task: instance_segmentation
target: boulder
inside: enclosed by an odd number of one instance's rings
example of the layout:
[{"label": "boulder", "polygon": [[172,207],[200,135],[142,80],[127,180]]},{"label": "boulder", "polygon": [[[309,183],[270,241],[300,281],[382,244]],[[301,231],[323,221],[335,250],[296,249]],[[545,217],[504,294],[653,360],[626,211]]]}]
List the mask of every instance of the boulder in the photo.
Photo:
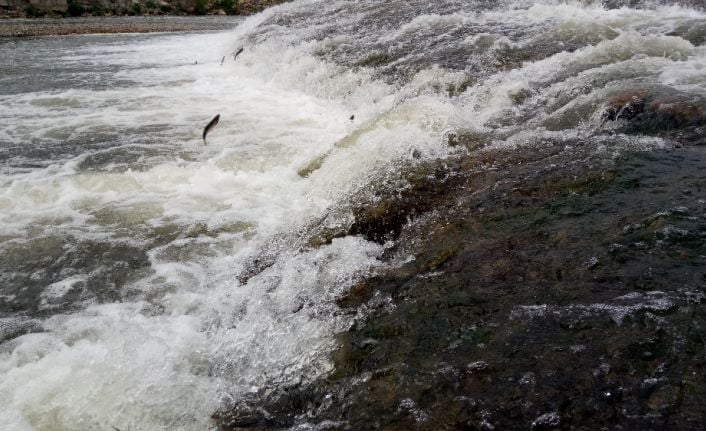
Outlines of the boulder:
[{"label": "boulder", "polygon": [[616,92],[607,98],[602,114],[603,121],[623,121],[622,128],[629,132],[660,132],[706,125],[706,99],[700,96],[687,94],[671,88],[655,87],[644,87],[646,88],[629,89]]}]

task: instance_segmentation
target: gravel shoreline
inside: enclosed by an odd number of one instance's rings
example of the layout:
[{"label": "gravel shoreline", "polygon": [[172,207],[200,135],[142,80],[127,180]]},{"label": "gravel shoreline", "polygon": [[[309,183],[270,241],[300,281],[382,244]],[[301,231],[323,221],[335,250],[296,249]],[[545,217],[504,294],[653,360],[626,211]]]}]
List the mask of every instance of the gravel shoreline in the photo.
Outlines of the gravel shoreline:
[{"label": "gravel shoreline", "polygon": [[163,32],[200,31],[213,31],[226,30],[234,27],[242,18],[230,16],[208,16],[204,17],[184,16],[144,16],[140,17],[105,17],[71,18],[14,19],[0,20],[0,37],[28,37],[79,34],[139,33]]}]

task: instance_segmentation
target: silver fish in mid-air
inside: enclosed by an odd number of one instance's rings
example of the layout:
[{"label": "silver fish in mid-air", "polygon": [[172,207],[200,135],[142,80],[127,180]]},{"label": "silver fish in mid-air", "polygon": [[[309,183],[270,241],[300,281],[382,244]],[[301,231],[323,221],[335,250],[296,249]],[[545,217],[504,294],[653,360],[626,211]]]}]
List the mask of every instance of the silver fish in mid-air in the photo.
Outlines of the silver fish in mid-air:
[{"label": "silver fish in mid-air", "polygon": [[240,54],[244,51],[244,47],[240,47],[233,55],[233,60],[235,61]]},{"label": "silver fish in mid-air", "polygon": [[218,124],[220,118],[220,114],[218,114],[210,121],[204,129],[202,137],[205,145],[207,144],[206,137],[210,130]]}]

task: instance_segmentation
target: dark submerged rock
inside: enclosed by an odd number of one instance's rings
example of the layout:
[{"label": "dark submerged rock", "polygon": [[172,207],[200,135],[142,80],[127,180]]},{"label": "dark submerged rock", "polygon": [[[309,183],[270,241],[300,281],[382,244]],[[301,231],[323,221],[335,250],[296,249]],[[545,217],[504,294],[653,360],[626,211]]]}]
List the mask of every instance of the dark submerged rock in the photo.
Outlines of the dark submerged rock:
[{"label": "dark submerged rock", "polygon": [[621,91],[608,98],[603,114],[603,120],[608,121],[616,121],[623,120],[627,123],[623,127],[627,132],[636,133],[663,132],[706,125],[706,99],[697,95],[688,95],[672,89],[656,88],[641,88],[636,90]]},{"label": "dark submerged rock", "polygon": [[[649,152],[627,152],[616,158],[596,151],[593,142],[546,142],[525,150],[482,150],[416,168],[424,175],[406,174],[411,186],[404,191],[382,191],[369,206],[359,205],[349,232],[377,241],[396,240],[387,256],[413,252],[415,259],[360,282],[338,301],[341,307],[353,310],[366,303],[371,313],[338,337],[339,347],[333,355],[336,370],[325,379],[290,390],[277,389],[256,403],[271,415],[257,421],[227,422],[228,408],[216,415],[221,429],[278,427],[309,423],[336,429],[596,429],[619,426],[625,429],[698,430],[706,421],[705,403],[706,329],[706,226],[704,197],[706,152],[698,139],[682,137],[678,149]],[[629,122],[649,111],[654,101],[645,96],[644,105],[632,103],[621,115]],[[394,307],[382,307],[372,298],[386,298]]]}]

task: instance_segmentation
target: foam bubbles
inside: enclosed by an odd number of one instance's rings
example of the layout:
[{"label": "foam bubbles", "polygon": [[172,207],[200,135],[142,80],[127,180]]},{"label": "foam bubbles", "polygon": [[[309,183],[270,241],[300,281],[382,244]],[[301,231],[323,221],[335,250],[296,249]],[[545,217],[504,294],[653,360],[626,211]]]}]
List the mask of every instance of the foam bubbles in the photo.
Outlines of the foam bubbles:
[{"label": "foam bubbles", "polygon": [[[8,323],[7,340],[0,352],[0,402],[4,407],[0,428],[11,430],[88,430],[117,428],[136,430],[208,430],[211,414],[224,402],[272,384],[289,384],[328,373],[334,334],[348,327],[351,317],[340,312],[334,299],[380,264],[381,246],[356,238],[343,238],[313,251],[283,248],[271,266],[242,285],[238,277],[246,262],[276,236],[286,234],[324,214],[383,166],[409,156],[404,146],[389,145],[390,138],[403,136],[407,146],[422,146],[431,152],[440,144],[433,107],[424,103],[395,111],[391,100],[368,109],[371,99],[392,96],[392,88],[306,55],[305,47],[288,48],[278,39],[247,50],[237,62],[218,63],[231,48],[233,33],[126,38],[119,44],[89,44],[50,60],[72,69],[90,59],[93,67],[120,68],[114,76],[124,83],[106,88],[91,86],[2,96],[3,135],[12,142],[11,170],[0,173],[0,237],[8,239],[0,247],[20,296],[3,295],[4,303],[20,303],[42,318],[31,326]],[[357,127],[348,119],[353,110],[361,122],[386,110],[392,111],[387,121],[372,127],[347,149],[335,146]],[[324,154],[331,154],[317,178],[305,179],[296,174],[301,166]],[[272,50],[284,51],[290,69],[265,73]],[[201,129],[214,113],[222,114],[205,147],[199,137]],[[48,153],[31,153],[40,146]],[[329,77],[326,86],[316,84]]]}]

